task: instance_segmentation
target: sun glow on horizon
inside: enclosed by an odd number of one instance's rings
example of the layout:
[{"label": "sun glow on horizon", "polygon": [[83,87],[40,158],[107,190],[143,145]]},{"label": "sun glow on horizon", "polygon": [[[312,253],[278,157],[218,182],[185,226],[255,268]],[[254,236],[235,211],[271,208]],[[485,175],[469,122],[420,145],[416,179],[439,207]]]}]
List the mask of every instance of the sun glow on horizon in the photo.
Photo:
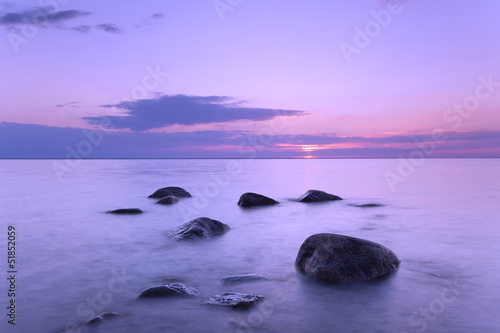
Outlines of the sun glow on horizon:
[{"label": "sun glow on horizon", "polygon": [[318,145],[299,145],[298,148],[299,146],[301,150],[307,152],[313,152],[322,148]]}]

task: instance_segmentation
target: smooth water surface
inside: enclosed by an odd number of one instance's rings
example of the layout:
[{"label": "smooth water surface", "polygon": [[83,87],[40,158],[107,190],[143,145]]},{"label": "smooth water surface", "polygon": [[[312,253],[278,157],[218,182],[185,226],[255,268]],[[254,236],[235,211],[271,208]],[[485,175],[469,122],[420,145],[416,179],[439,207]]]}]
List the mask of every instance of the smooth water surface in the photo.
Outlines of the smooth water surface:
[{"label": "smooth water surface", "polygon": [[[61,332],[73,325],[82,324],[100,312],[115,311],[125,314],[126,318],[84,331],[93,332],[489,332],[500,332],[500,288],[497,281],[500,274],[500,171],[498,159],[430,159],[425,161],[392,190],[384,177],[387,172],[398,172],[399,160],[85,160],[57,175],[53,168],[65,160],[0,160],[0,239],[5,245],[8,225],[14,225],[17,231],[17,317],[15,329],[7,324],[5,304],[8,285],[2,276],[2,332]],[[399,270],[386,278],[367,283],[333,286],[303,280],[293,269],[299,247],[308,236],[322,232],[337,233],[375,241],[392,249],[402,261]],[[201,215],[229,224],[231,230],[221,237],[199,242],[175,242],[166,238],[164,232]],[[139,302],[136,296],[145,288],[172,281],[181,281],[199,290],[202,296],[192,299],[169,299]],[[226,290],[265,295],[265,301],[247,312],[204,305],[204,299]],[[194,196],[171,206],[156,205],[147,195],[164,186],[182,186]],[[243,192],[257,192],[278,200],[280,205],[245,210],[235,204]],[[309,189],[319,189],[344,197],[343,201],[309,204],[291,201]],[[261,273],[274,280],[221,287],[220,278],[242,273]],[[135,207],[145,210],[143,215],[119,216],[104,213],[108,210]],[[379,203],[385,207],[357,208],[350,204]],[[6,246],[2,246],[2,275],[6,275]]]}]

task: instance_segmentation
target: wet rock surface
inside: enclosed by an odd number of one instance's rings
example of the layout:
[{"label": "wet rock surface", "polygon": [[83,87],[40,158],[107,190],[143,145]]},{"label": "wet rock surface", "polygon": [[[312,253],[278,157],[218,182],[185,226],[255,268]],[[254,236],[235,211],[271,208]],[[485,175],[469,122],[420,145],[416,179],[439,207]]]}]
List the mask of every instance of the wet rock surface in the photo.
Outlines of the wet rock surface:
[{"label": "wet rock surface", "polygon": [[349,206],[361,208],[370,208],[381,207],[385,206],[384,204],[372,203],[368,203],[366,204],[350,204]]},{"label": "wet rock surface", "polygon": [[302,245],[299,250],[295,263],[297,270],[307,276],[314,279],[331,283],[340,283],[370,280],[381,276],[396,270],[400,262],[396,255],[389,249],[377,243],[362,239],[342,235],[322,233],[313,235],[307,238]]},{"label": "wet rock surface", "polygon": [[126,208],[124,209],[119,209],[108,211],[105,213],[114,214],[123,215],[127,215],[140,214],[144,212],[140,209],[136,208]]},{"label": "wet rock surface", "polygon": [[154,193],[148,196],[148,198],[156,198],[160,199],[165,197],[168,196],[174,196],[179,198],[192,197],[192,196],[189,192],[184,189],[180,187],[165,187],[155,191]]},{"label": "wet rock surface", "polygon": [[167,232],[167,237],[176,240],[189,240],[208,239],[214,236],[221,235],[230,229],[230,227],[222,222],[205,217],[201,217],[196,219],[182,225],[174,229]]},{"label": "wet rock surface", "polygon": [[221,279],[221,284],[224,285],[231,285],[238,284],[246,282],[259,281],[270,281],[271,279],[267,277],[260,274],[243,274],[241,275],[237,275],[225,277],[226,278]]},{"label": "wet rock surface", "polygon": [[267,206],[272,205],[279,204],[279,202],[273,199],[263,195],[255,193],[248,192],[243,194],[242,194],[240,198],[239,197],[238,205],[245,208],[249,208],[259,206]]},{"label": "wet rock surface", "polygon": [[113,320],[124,317],[124,315],[120,313],[114,312],[105,312],[107,313],[102,313],[93,318],[86,323],[86,325],[91,326],[93,326],[101,324],[108,321]]},{"label": "wet rock surface", "polygon": [[151,298],[174,297],[195,297],[200,295],[199,291],[192,287],[187,286],[181,283],[171,283],[171,284],[156,286],[145,289],[140,293],[139,297],[140,299]]},{"label": "wet rock surface", "polygon": [[156,202],[158,204],[167,205],[171,205],[176,203],[179,202],[179,198],[175,196],[171,195],[164,197]]},{"label": "wet rock surface", "polygon": [[341,197],[321,191],[317,190],[310,190],[297,199],[298,202],[322,202],[326,201],[343,200]]},{"label": "wet rock surface", "polygon": [[211,296],[207,301],[206,299],[205,304],[224,306],[231,307],[237,309],[243,309],[247,308],[251,306],[260,300],[264,298],[264,296],[252,294],[246,294],[234,292],[228,292],[226,293],[218,294]]}]

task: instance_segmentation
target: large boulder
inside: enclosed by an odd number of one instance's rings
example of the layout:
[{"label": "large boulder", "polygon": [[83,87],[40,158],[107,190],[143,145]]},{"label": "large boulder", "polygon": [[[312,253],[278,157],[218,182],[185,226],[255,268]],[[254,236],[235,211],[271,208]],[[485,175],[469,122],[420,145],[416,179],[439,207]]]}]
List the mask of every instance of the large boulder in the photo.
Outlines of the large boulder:
[{"label": "large boulder", "polygon": [[263,281],[268,280],[266,281],[272,280],[267,277],[260,274],[242,274],[244,275],[239,275],[229,276],[222,279],[221,280],[221,284],[224,285],[228,285],[239,284],[244,282],[257,281]]},{"label": "large boulder", "polygon": [[174,229],[167,232],[167,236],[175,240],[188,240],[207,239],[213,236],[221,235],[225,232],[231,228],[222,222],[205,217],[201,217],[196,219],[182,225]]},{"label": "large boulder", "polygon": [[279,202],[271,198],[258,194],[249,192],[241,195],[240,199],[239,197],[238,205],[242,207],[247,208],[258,206],[266,206],[278,204]]},{"label": "large boulder", "polygon": [[174,204],[178,202],[179,202],[179,198],[175,196],[171,195],[164,197],[156,202],[157,204],[170,205]]},{"label": "large boulder", "polygon": [[355,281],[361,281],[373,279],[396,270],[400,262],[396,255],[389,249],[377,243],[357,238],[335,234],[322,233],[310,236],[304,242],[300,248],[295,263],[297,270],[309,277],[319,280],[334,283],[341,283]]},{"label": "large boulder", "polygon": [[136,208],[127,208],[123,209],[118,209],[105,212],[111,214],[125,215],[136,214],[140,214],[144,212],[140,209]]},{"label": "large boulder", "polygon": [[167,187],[156,190],[153,194],[152,194],[147,197],[150,198],[163,198],[167,196],[174,196],[179,198],[186,197],[192,197],[192,195],[188,192],[182,188],[178,187]]},{"label": "large boulder", "polygon": [[252,294],[245,294],[234,292],[228,292],[226,293],[213,295],[207,300],[206,300],[205,304],[217,305],[230,307],[240,309],[248,308],[255,303],[264,298],[264,296]]},{"label": "large boulder", "polygon": [[314,190],[310,190],[297,199],[297,201],[302,202],[321,202],[325,201],[342,200],[342,198],[338,196],[324,192],[325,191]]},{"label": "large boulder", "polygon": [[148,288],[144,290],[140,293],[139,298],[150,298],[171,297],[178,297],[199,296],[199,291],[193,287],[189,287],[181,283],[171,283],[171,284],[156,286]]}]

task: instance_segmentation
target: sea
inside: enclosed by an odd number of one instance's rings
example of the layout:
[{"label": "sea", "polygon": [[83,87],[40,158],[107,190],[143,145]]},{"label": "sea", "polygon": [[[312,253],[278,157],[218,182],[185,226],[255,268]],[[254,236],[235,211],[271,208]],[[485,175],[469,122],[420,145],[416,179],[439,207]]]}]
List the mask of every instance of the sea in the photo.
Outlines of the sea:
[{"label": "sea", "polygon": [[[500,159],[424,159],[417,162],[400,159],[158,159],[64,160],[0,160],[0,278],[0,332],[256,332],[384,332],[399,333],[422,332],[500,332]],[[299,248],[306,238],[317,233],[333,233],[366,239],[389,247],[401,261],[399,270],[370,282],[330,285],[304,278],[295,269],[294,264]],[[226,223],[231,229],[222,236],[194,242],[173,241],[166,236],[166,232],[198,217],[207,217]],[[144,288],[178,281],[199,290],[200,297],[137,300],[139,294]],[[263,295],[264,299],[246,311],[204,304],[209,297],[224,292],[237,292]],[[165,186],[180,186],[194,195],[173,205],[159,205],[147,196]],[[237,206],[240,195],[246,192],[259,193],[278,200],[280,205],[247,209]],[[340,196],[345,200],[310,204],[293,201],[312,188]],[[223,286],[220,279],[232,275],[260,273],[272,280]],[[118,312],[125,316],[93,327],[82,325],[102,312]],[[120,208],[141,208],[145,213],[137,215],[113,215],[105,212]],[[379,204],[374,207],[357,207],[364,204]]]}]

